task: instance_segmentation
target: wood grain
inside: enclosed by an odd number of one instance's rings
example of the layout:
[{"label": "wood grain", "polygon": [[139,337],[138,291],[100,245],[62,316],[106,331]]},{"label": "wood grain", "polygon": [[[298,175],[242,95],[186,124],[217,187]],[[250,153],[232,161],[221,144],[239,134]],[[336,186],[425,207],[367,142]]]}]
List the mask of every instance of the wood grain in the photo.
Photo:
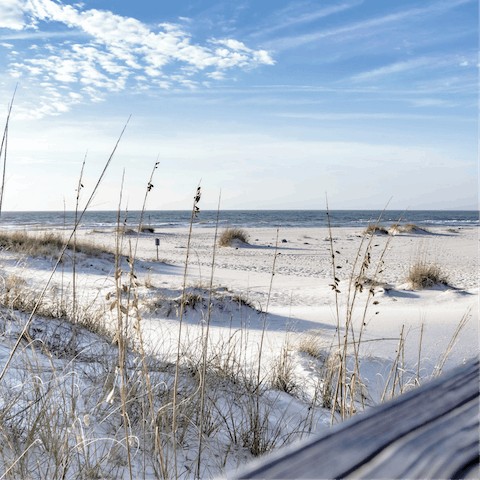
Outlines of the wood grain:
[{"label": "wood grain", "polygon": [[479,360],[475,359],[416,389],[372,409],[345,422],[325,435],[287,448],[255,462],[243,470],[229,473],[228,477],[233,479],[262,478],[269,479],[310,478],[388,478],[392,479],[407,478],[478,478],[479,450]]}]

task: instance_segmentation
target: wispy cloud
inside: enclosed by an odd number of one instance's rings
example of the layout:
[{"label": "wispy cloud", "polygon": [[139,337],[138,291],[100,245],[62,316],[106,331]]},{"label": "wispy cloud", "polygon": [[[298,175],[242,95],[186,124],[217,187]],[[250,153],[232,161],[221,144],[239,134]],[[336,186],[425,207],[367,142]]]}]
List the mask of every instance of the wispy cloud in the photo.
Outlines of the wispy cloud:
[{"label": "wispy cloud", "polygon": [[57,38],[86,37],[89,35],[85,32],[81,31],[70,30],[60,31],[38,31],[27,29],[29,30],[23,30],[16,33],[9,33],[0,35],[0,40],[30,40],[52,38]]},{"label": "wispy cloud", "polygon": [[453,102],[453,101],[436,98],[419,98],[417,99],[406,99],[415,107],[433,107],[452,108],[457,107],[461,104],[458,102]]},{"label": "wispy cloud", "polygon": [[433,63],[434,59],[431,58],[422,57],[406,61],[398,62],[385,66],[369,71],[358,74],[349,78],[355,82],[358,82],[375,79],[376,78],[405,71],[414,69],[428,65]]},{"label": "wispy cloud", "polygon": [[350,120],[436,120],[457,121],[476,122],[477,118],[452,115],[445,116],[414,114],[388,113],[338,113],[316,114],[311,114],[301,113],[297,114],[293,113],[284,113],[282,114],[276,114],[276,116],[282,117],[302,119],[308,119],[322,121],[334,121],[339,120],[343,121]]},{"label": "wispy cloud", "polygon": [[358,22],[335,28],[324,30],[317,32],[295,36],[285,37],[264,43],[264,47],[278,51],[284,49],[293,48],[315,41],[344,34],[362,30],[370,36],[372,28],[382,26],[409,18],[417,18],[424,15],[444,12],[448,10],[464,4],[472,2],[474,0],[454,0],[452,1],[446,1],[438,2],[426,7],[420,8],[415,8]]},{"label": "wispy cloud", "polygon": [[324,7],[319,9],[300,14],[291,14],[291,8],[285,9],[277,13],[278,21],[272,20],[273,26],[262,27],[257,31],[250,35],[254,37],[267,34],[286,28],[305,23],[312,22],[318,19],[346,10],[363,3],[363,0],[357,0],[357,1]]},{"label": "wispy cloud", "polygon": [[[18,104],[14,112],[14,118],[21,120],[35,120],[40,119],[46,116],[59,116],[69,111],[71,107],[80,103],[84,102],[84,97],[77,93],[68,91],[66,92],[57,88],[51,84],[46,85],[48,86],[43,86],[43,95],[37,99],[25,100],[22,104]],[[92,95],[91,101],[96,101],[95,97]],[[86,88],[84,94],[88,93]]]},{"label": "wispy cloud", "polygon": [[395,74],[424,67],[431,67],[462,66],[467,66],[476,60],[477,53],[475,56],[471,55],[444,55],[436,57],[419,57],[405,61],[397,62],[368,71],[351,76],[350,79],[355,82],[359,82],[372,80],[389,75]]},{"label": "wispy cloud", "polygon": [[[85,10],[79,5],[63,5],[50,0],[29,0],[25,3],[21,0],[8,0],[13,11],[22,13],[14,25],[15,34],[1,36],[0,40],[5,39],[65,36],[65,32],[39,32],[43,22],[58,22],[68,27],[69,37],[84,35],[91,41],[84,43],[65,42],[59,45],[47,45],[32,52],[33,56],[25,56],[9,65],[9,73],[15,77],[25,75],[63,84],[72,89],[78,89],[82,98],[101,99],[104,93],[125,90],[131,80],[133,88],[146,88],[145,81],[136,78],[148,79],[151,87],[169,88],[173,86],[191,88],[196,88],[199,82],[198,76],[203,74],[207,78],[218,80],[225,78],[232,68],[247,69],[260,65],[273,65],[274,61],[266,50],[255,50],[234,39],[209,38],[204,45],[192,44],[190,32],[178,24],[162,23],[153,29],[133,17],[123,17],[108,11]],[[36,31],[18,31],[34,27]],[[70,98],[65,104],[70,105]]]}]

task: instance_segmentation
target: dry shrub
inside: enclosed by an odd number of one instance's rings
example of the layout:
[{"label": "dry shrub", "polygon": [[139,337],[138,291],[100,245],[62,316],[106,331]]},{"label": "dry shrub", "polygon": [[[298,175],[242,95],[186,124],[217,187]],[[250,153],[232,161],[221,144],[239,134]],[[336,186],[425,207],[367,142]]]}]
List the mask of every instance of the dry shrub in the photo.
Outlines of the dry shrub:
[{"label": "dry shrub", "polygon": [[151,227],[143,226],[139,229],[140,234],[141,233],[155,233],[155,229]]},{"label": "dry shrub", "polygon": [[319,360],[324,359],[326,354],[325,352],[327,348],[327,342],[321,332],[308,331],[299,337],[297,347],[298,351],[305,353]]},{"label": "dry shrub", "polygon": [[424,232],[428,232],[428,230],[415,224],[413,224],[409,223],[409,224],[400,225],[395,227],[394,232],[395,233],[407,233]]},{"label": "dry shrub", "polygon": [[435,263],[428,263],[424,258],[420,258],[410,266],[407,279],[411,286],[413,288],[418,290],[432,287],[438,284],[448,285],[448,278],[439,265]]},{"label": "dry shrub", "polygon": [[389,285],[387,283],[379,279],[375,278],[371,278],[365,275],[360,275],[362,276],[357,277],[355,282],[356,286],[360,291],[360,292],[365,288],[375,288],[379,287],[381,288],[385,288]]},{"label": "dry shrub", "polygon": [[257,309],[255,305],[249,298],[244,295],[240,293],[232,295],[231,300],[239,305],[239,307],[244,306],[242,305],[249,307],[253,309]]},{"label": "dry shrub", "polygon": [[250,238],[250,237],[247,231],[243,229],[239,228],[227,228],[222,234],[219,240],[219,246],[223,247],[230,246],[233,240],[237,239],[247,244]]},{"label": "dry shrub", "polygon": [[389,233],[388,229],[386,227],[379,225],[369,224],[363,233],[365,235],[369,234],[370,235],[374,235],[375,233],[386,234],[388,235]]},{"label": "dry shrub", "polygon": [[122,235],[136,235],[137,233],[136,231],[130,228],[126,228],[125,226],[122,226],[115,229],[114,232],[119,234]]}]

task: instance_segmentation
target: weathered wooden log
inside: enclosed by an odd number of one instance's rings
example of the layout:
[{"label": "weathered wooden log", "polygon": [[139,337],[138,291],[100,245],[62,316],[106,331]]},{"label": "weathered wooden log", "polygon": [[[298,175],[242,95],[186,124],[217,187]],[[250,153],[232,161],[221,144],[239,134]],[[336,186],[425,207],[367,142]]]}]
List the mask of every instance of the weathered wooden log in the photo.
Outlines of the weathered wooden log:
[{"label": "weathered wooden log", "polygon": [[424,479],[479,478],[479,360],[475,359],[444,374],[440,377],[353,418],[334,428],[326,434],[288,447],[256,461],[242,470],[230,472],[227,477],[231,479],[288,479],[353,478]]}]

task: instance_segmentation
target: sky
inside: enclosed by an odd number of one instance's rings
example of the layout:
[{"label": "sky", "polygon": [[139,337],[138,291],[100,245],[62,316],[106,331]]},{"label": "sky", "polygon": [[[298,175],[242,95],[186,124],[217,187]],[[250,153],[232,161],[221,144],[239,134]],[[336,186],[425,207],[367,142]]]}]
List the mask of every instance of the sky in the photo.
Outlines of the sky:
[{"label": "sky", "polygon": [[122,208],[141,209],[154,163],[159,161],[146,207],[152,210],[190,210],[198,184],[202,189],[201,209],[216,209],[221,194],[221,209],[324,209],[326,194],[330,209],[382,209],[388,202],[391,209],[478,209],[478,0],[435,0],[241,1],[231,2],[198,0],[169,2],[138,0],[89,0],[79,3],[44,0],[0,0],[0,123],[2,132],[13,93],[17,86],[8,133],[3,210],[75,210],[77,185],[84,160],[80,206],[86,203],[123,129],[128,124],[90,208],[100,210],[117,210],[121,198]]}]

